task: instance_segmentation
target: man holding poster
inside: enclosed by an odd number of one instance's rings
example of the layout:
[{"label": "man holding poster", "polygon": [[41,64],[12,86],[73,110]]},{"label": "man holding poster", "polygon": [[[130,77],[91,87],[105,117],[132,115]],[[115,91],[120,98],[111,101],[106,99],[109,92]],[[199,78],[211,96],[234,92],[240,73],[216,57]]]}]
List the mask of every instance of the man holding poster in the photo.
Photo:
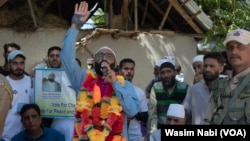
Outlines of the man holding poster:
[{"label": "man holding poster", "polygon": [[38,104],[41,109],[41,114],[43,117],[43,124],[48,127],[55,129],[62,133],[65,137],[66,141],[71,141],[73,137],[74,121],[74,115],[76,100],[76,96],[75,92],[71,87],[71,85],[63,68],[62,68],[60,56],[61,48],[57,46],[53,46],[48,49],[46,61],[42,64],[39,64],[35,71],[35,99],[35,103]]}]

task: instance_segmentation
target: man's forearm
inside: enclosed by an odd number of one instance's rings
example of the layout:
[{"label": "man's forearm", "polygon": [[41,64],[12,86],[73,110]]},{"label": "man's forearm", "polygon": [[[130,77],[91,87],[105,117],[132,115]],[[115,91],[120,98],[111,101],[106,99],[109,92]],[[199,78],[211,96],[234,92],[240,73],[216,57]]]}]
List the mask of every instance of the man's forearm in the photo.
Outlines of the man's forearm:
[{"label": "man's forearm", "polygon": [[139,101],[137,96],[133,94],[135,93],[135,91],[132,84],[127,81],[126,80],[125,85],[124,87],[120,85],[120,83],[118,81],[113,84],[114,91],[115,89],[116,97],[118,98],[119,102],[122,106],[123,109],[125,113],[128,117],[132,117],[136,115],[139,111]]}]

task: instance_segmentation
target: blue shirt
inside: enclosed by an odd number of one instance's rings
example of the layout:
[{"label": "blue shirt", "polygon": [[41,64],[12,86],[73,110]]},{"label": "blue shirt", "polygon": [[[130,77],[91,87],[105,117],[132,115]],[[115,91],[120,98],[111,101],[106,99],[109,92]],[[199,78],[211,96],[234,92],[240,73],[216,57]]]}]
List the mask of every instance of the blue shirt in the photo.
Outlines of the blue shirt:
[{"label": "blue shirt", "polygon": [[65,141],[65,139],[64,135],[63,135],[58,131],[54,129],[50,128],[42,127],[43,131],[43,134],[39,137],[35,139],[33,139],[27,134],[26,130],[22,131],[16,135],[10,140],[13,141]]},{"label": "blue shirt", "polygon": [[[82,83],[86,75],[86,70],[82,69],[77,63],[75,60],[76,57],[75,48],[76,39],[79,31],[72,28],[69,28],[69,29],[64,39],[60,56],[61,58],[62,63],[66,73],[72,85],[76,92],[79,92]],[[135,91],[131,82],[125,81],[125,85],[123,86],[117,81],[113,84],[112,85],[114,90],[117,98],[122,107],[125,114],[124,127],[123,134],[127,139],[127,117],[132,117],[136,115],[138,113],[139,109],[139,103],[137,95],[133,94],[135,93]]]}]

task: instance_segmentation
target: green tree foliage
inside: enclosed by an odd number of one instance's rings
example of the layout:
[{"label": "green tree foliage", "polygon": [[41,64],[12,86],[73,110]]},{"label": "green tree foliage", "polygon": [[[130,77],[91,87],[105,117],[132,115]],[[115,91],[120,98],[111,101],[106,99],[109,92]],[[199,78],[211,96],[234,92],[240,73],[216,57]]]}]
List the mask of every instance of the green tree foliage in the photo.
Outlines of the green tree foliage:
[{"label": "green tree foliage", "polygon": [[95,25],[99,27],[105,25],[105,21],[104,12],[99,8],[91,18],[94,22]]},{"label": "green tree foliage", "polygon": [[210,16],[210,17],[213,22],[213,26],[206,34],[206,42],[214,41],[216,42],[216,46],[219,47],[224,48],[224,46],[222,42],[225,37],[227,33],[235,29],[240,28],[248,30],[250,30],[250,4],[246,1],[248,0],[194,0],[206,14]]}]

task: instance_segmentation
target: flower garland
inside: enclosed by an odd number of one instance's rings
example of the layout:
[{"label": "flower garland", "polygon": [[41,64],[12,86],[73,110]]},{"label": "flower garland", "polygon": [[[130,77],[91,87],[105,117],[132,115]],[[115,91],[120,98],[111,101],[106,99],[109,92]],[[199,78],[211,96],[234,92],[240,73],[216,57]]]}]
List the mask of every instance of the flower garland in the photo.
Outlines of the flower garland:
[{"label": "flower garland", "polygon": [[[76,112],[75,117],[81,119],[81,122],[76,123],[76,129],[74,133],[74,136],[81,140],[89,139],[91,141],[123,141],[127,140],[123,137],[122,132],[124,124],[124,114],[118,100],[114,94],[113,86],[108,82],[105,87],[105,91],[101,92],[100,84],[103,84],[103,80],[101,78],[97,78],[95,74],[91,71],[87,71],[87,75],[83,83],[77,99]],[[123,76],[117,76],[118,80],[123,86],[125,82]]]}]

